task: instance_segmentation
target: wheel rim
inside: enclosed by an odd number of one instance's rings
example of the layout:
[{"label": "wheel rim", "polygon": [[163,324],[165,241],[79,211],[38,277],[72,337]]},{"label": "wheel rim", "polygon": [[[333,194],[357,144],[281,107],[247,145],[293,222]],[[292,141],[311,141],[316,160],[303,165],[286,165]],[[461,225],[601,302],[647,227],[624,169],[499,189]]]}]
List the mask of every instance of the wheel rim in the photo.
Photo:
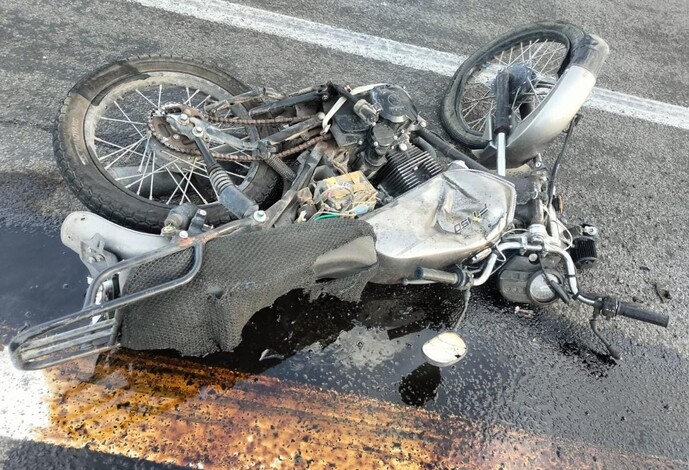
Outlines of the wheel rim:
[{"label": "wheel rim", "polygon": [[477,136],[482,136],[486,131],[488,116],[494,115],[495,101],[492,85],[495,75],[504,68],[523,65],[535,71],[535,79],[526,81],[520,92],[515,94],[515,100],[512,104],[512,117],[518,123],[534,112],[545,99],[557,81],[560,70],[569,53],[569,44],[565,39],[538,38],[536,39],[525,39],[510,45],[492,54],[475,66],[464,82],[462,92],[456,103],[456,111],[460,122],[467,131]]},{"label": "wheel rim", "polygon": [[[152,110],[161,110],[167,103],[180,103],[202,111],[203,106],[214,101],[232,98],[232,94],[215,83],[191,74],[165,71],[149,73],[127,79],[112,86],[92,101],[84,120],[84,137],[92,160],[103,174],[116,186],[131,195],[157,205],[177,205],[188,201],[203,207],[217,204],[217,195],[210,184],[202,156],[179,152],[165,146],[151,133],[148,123]],[[256,175],[259,163],[234,161],[221,163],[235,184],[243,191]],[[259,138],[258,131],[255,127],[226,124],[215,126],[244,140],[255,141]],[[209,148],[224,154],[246,155],[245,151],[210,142]],[[241,106],[234,106],[219,115],[223,117],[247,117],[247,111]]]}]

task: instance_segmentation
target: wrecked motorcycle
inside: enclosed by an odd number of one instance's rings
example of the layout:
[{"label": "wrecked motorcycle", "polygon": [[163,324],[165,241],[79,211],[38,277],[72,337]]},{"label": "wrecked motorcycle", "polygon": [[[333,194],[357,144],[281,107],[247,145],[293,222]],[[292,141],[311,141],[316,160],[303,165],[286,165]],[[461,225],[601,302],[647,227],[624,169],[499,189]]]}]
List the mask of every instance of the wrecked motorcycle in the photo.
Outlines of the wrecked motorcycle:
[{"label": "wrecked motorcycle", "polygon": [[[21,369],[42,368],[121,346],[134,349],[174,349],[185,355],[205,355],[219,350],[230,351],[241,342],[242,329],[254,314],[294,288],[356,302],[367,283],[415,285],[440,282],[465,292],[464,308],[448,328],[422,346],[426,361],[439,367],[455,363],[466,354],[466,346],[458,333],[472,289],[494,278],[500,293],[511,302],[541,305],[577,301],[593,307],[592,329],[615,359],[620,353],[597,332],[597,320],[620,315],[666,327],[669,317],[605,295],[583,293],[577,282],[577,268],[597,261],[597,229],[587,224],[569,228],[562,220],[562,199],[554,186],[558,169],[583,104],[593,88],[609,48],[603,40],[572,25],[557,22],[531,24],[496,39],[463,62],[451,82],[440,113],[447,133],[470,151],[462,151],[431,131],[404,88],[387,84],[352,87],[329,83],[286,95],[270,88],[248,88],[221,70],[193,60],[170,57],[139,57],[109,64],[73,87],[57,118],[54,143],[59,168],[71,189],[92,212],[72,212],[61,227],[62,243],[80,255],[92,278],[81,311],[19,332],[9,347],[14,364]],[[563,148],[549,167],[540,152],[563,133]]]}]

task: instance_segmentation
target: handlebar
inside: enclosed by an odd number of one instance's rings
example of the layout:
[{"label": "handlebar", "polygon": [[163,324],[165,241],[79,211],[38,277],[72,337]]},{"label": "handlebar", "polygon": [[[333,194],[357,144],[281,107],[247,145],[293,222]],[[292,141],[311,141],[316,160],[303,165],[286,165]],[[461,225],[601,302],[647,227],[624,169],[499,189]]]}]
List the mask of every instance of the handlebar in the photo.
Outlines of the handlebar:
[{"label": "handlebar", "polygon": [[510,96],[511,76],[509,70],[502,70],[496,77],[494,85],[495,87],[495,122],[493,128],[493,132],[495,136],[502,133],[506,136],[509,136],[511,122],[510,117],[511,111]]},{"label": "handlebar", "polygon": [[619,315],[663,327],[667,327],[669,322],[669,315],[658,313],[642,308],[636,304],[625,302],[619,302],[615,297],[599,297],[595,299],[586,298],[588,301],[593,300],[594,314],[590,321],[590,325],[593,332],[601,341],[612,357],[619,360],[620,356],[619,351],[606,340],[597,329],[597,319],[600,314],[607,318],[611,318]]},{"label": "handlebar", "polygon": [[663,327],[667,327],[669,322],[669,316],[644,309],[633,303],[623,302],[619,302],[618,305],[616,314],[630,318]]},{"label": "handlebar", "polygon": [[641,321],[663,327],[667,327],[669,323],[669,315],[657,313],[643,308],[636,303],[622,302],[613,297],[598,297],[593,304],[594,308],[607,318],[611,318],[619,315],[636,320]]}]

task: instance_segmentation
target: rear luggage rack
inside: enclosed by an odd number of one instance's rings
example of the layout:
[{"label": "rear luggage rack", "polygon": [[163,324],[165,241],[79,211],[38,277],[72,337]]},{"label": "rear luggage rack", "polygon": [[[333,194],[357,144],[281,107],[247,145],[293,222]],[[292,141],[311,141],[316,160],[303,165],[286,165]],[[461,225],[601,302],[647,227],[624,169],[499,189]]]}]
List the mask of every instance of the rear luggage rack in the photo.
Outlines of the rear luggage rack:
[{"label": "rear luggage rack", "polygon": [[[119,346],[118,339],[122,313],[121,309],[143,300],[187,284],[199,273],[202,263],[205,241],[197,239],[190,245],[171,244],[148,253],[122,261],[106,269],[95,278],[88,289],[82,310],[26,329],[10,341],[9,348],[10,356],[15,367],[24,370],[33,370],[49,367],[82,357],[111,350]],[[187,273],[170,281],[97,304],[97,295],[104,284],[123,272],[189,249],[193,249],[193,264]]]}]

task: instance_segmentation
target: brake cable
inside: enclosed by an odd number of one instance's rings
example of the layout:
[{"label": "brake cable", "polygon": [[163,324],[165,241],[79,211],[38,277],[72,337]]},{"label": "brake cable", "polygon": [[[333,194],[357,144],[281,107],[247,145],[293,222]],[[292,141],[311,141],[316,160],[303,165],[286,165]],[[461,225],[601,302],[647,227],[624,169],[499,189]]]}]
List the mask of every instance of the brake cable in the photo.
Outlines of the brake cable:
[{"label": "brake cable", "polygon": [[542,274],[547,285],[555,294],[559,298],[566,304],[570,303],[569,302],[569,296],[564,287],[557,282],[551,279],[543,263],[543,255],[538,255],[539,262]]},{"label": "brake cable", "polygon": [[463,303],[464,303],[463,308],[454,326],[453,325],[452,331],[457,332],[460,326],[466,315],[468,309],[469,303],[471,297],[471,293],[470,288],[466,288],[463,292],[464,296]]},{"label": "brake cable", "polygon": [[574,118],[570,123],[566,131],[565,139],[561,148],[560,152],[553,165],[548,185],[548,193],[547,197],[548,207],[552,204],[555,190],[555,183],[561,162],[563,157],[570,137],[574,128],[580,120],[581,116],[580,114],[576,114]]}]

